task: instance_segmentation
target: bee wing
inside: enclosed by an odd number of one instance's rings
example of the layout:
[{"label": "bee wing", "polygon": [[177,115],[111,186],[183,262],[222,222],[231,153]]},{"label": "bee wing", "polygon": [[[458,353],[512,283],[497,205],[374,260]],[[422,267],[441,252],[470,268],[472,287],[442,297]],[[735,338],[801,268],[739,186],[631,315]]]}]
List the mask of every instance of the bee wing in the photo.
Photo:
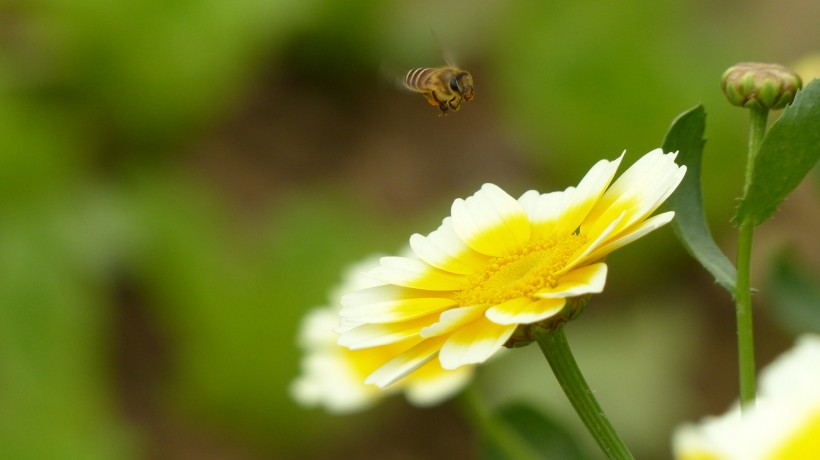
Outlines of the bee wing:
[{"label": "bee wing", "polygon": [[391,87],[402,89],[409,89],[405,82],[405,77],[406,71],[401,71],[396,67],[383,62],[380,67],[381,80],[384,82],[388,82]]},{"label": "bee wing", "polygon": [[431,33],[435,44],[439,54],[447,65],[451,67],[459,67],[456,63],[455,55],[450,49],[443,46],[440,38],[435,30],[431,29]]}]

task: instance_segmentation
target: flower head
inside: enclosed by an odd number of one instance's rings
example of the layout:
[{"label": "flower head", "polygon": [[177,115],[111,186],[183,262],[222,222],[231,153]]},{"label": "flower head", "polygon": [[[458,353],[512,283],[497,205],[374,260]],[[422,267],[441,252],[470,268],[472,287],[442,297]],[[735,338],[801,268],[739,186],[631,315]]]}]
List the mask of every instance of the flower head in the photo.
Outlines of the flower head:
[{"label": "flower head", "polygon": [[820,352],[820,335],[802,336],[794,348],[779,358],[762,372],[760,390],[754,407],[741,415],[739,404],[735,404],[731,410],[722,416],[708,418],[696,425],[685,425],[677,430],[673,441],[676,458],[680,460],[803,460],[816,459],[820,448]]},{"label": "flower head", "polygon": [[676,188],[685,173],[685,167],[674,164],[675,154],[664,154],[659,148],[642,157],[610,186],[622,158],[596,163],[576,188],[544,194],[529,190],[516,200],[495,185],[486,184],[468,199],[457,199],[439,228],[426,236],[415,234],[410,238],[412,254],[406,257],[385,257],[366,275],[385,284],[349,293],[342,298],[342,319],[359,324],[342,332],[338,343],[355,350],[398,343],[412,345],[367,377],[367,381],[385,388],[431,360],[446,369],[456,369],[466,365],[484,362],[507,342],[519,326],[548,321],[569,307],[577,307],[585,296],[603,291],[608,266],[603,261],[608,254],[672,220],[672,211],[649,217]]},{"label": "flower head", "polygon": [[786,67],[778,64],[744,62],[731,67],[724,72],[721,85],[724,92],[731,104],[746,108],[781,109],[793,101],[797,91],[802,88],[802,81],[797,73]]},{"label": "flower head", "polygon": [[[420,368],[414,375],[391,387],[389,393],[364,382],[365,378],[383,364],[407,349],[407,345],[400,342],[361,350],[350,350],[337,344],[340,319],[338,306],[333,305],[314,309],[305,316],[300,329],[299,344],[305,353],[302,363],[302,374],[291,384],[291,393],[298,402],[306,406],[322,406],[333,413],[348,413],[362,410],[374,404],[390,393],[403,391],[410,402],[420,406],[433,405],[455,394],[470,380],[474,369],[470,366],[454,370],[445,370],[436,362],[430,362]],[[377,264],[373,259],[354,267],[348,273],[345,281],[330,297],[339,299],[339,293],[376,286],[380,283],[361,275],[362,268]],[[342,329],[356,326],[354,324],[345,324]]]}]

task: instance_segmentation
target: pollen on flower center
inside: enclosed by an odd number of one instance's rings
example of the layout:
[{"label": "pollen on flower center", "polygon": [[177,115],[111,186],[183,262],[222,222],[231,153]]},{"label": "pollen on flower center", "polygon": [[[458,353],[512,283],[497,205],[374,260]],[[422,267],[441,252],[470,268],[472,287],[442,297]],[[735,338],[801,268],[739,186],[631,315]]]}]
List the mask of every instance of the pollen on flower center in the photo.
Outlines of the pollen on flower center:
[{"label": "pollen on flower center", "polygon": [[467,286],[458,293],[457,299],[460,305],[497,305],[506,301],[522,297],[533,297],[535,293],[549,287],[554,287],[557,283],[557,273],[564,268],[586,241],[586,236],[571,234],[533,240],[506,255],[492,259],[479,271],[470,277]]}]

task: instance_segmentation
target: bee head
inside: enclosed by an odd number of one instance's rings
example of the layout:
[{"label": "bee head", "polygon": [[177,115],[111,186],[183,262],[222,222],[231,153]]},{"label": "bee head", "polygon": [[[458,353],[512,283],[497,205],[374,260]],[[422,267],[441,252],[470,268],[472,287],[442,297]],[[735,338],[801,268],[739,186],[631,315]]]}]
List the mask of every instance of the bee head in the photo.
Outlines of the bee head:
[{"label": "bee head", "polygon": [[473,97],[473,82],[471,74],[467,72],[460,72],[451,79],[449,85],[452,90],[462,95],[465,101],[470,101]]}]

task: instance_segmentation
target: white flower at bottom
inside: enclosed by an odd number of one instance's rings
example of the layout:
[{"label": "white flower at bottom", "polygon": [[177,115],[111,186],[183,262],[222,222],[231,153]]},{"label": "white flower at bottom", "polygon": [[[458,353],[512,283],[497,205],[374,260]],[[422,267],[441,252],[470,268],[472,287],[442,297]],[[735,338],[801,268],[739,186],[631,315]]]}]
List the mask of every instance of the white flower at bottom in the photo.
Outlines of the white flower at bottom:
[{"label": "white flower at bottom", "polygon": [[761,373],[760,386],[755,405],[742,415],[737,404],[726,414],[716,417],[709,417],[695,425],[690,424],[682,426],[676,431],[673,442],[676,459],[681,460],[813,460],[820,459],[820,335],[807,335],[800,338],[795,347],[781,356]]},{"label": "white flower at bottom", "polygon": [[[427,363],[410,378],[386,390],[365,383],[366,377],[398,354],[406,351],[412,345],[400,342],[364,350],[350,350],[337,344],[338,335],[337,330],[344,330],[356,324],[343,324],[340,329],[339,306],[325,306],[310,311],[302,321],[298,342],[305,354],[302,361],[302,374],[291,384],[291,394],[296,401],[305,406],[322,406],[332,413],[350,413],[368,408],[387,395],[402,391],[412,404],[420,406],[434,405],[454,395],[469,382],[473,374],[473,367],[469,366],[453,371],[445,370],[436,362]],[[372,267],[378,261],[368,261],[349,270],[344,284],[340,286],[339,293],[378,285],[378,283],[362,275],[362,266]],[[340,295],[330,295],[334,299],[338,299]]]}]

